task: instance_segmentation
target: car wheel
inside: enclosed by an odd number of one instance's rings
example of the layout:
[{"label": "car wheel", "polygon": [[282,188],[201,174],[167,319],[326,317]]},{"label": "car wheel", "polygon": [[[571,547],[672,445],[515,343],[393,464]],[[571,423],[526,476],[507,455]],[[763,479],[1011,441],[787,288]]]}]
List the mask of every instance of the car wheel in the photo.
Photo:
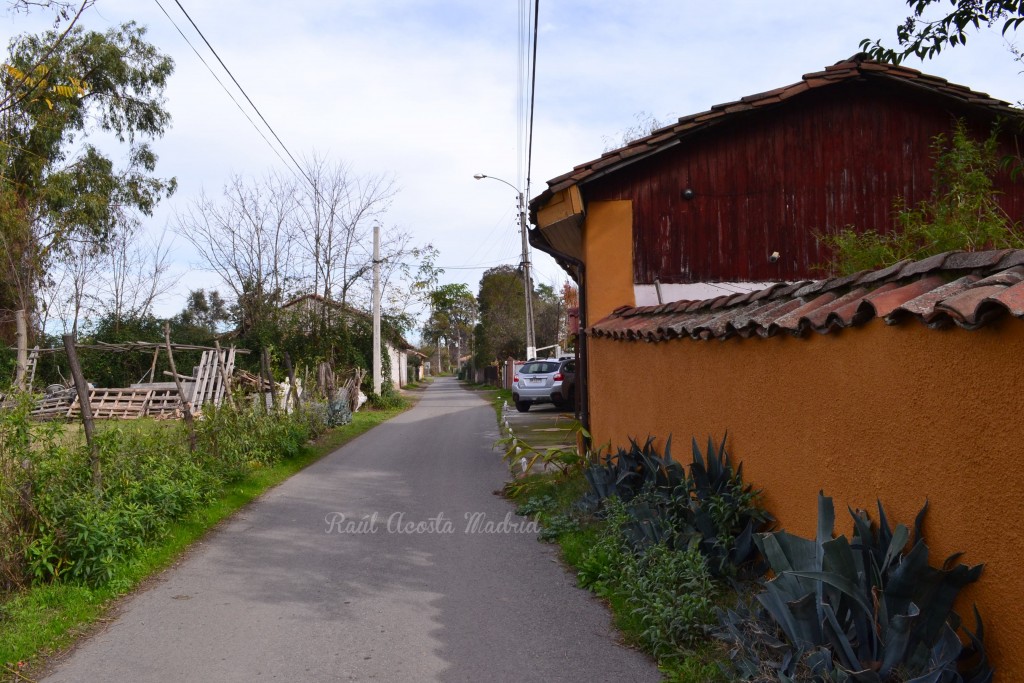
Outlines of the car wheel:
[{"label": "car wheel", "polygon": [[515,403],[516,409],[520,412],[528,412],[530,407],[530,403],[525,401],[519,401]]}]

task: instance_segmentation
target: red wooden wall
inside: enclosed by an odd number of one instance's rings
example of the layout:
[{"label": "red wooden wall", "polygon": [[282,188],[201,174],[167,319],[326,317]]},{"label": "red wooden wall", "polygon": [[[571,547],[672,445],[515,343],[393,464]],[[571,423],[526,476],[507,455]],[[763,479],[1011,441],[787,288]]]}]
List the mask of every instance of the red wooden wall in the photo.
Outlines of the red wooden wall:
[{"label": "red wooden wall", "polygon": [[[927,196],[931,188],[932,140],[937,133],[950,131],[956,117],[965,117],[984,137],[992,122],[933,94],[885,84],[853,82],[795,97],[773,109],[736,115],[716,127],[699,132],[672,149],[591,183],[584,189],[587,200],[632,199],[636,283],[651,284],[657,278],[663,283],[788,280],[823,276],[818,266],[829,256],[814,234],[851,228],[891,230],[894,201],[901,195],[914,204]],[[1024,181],[1012,184],[1007,176],[999,179],[1005,209],[1015,220],[1024,215]],[[779,260],[772,264],[767,255],[779,251]],[[693,190],[692,200],[682,197],[685,189]]]}]

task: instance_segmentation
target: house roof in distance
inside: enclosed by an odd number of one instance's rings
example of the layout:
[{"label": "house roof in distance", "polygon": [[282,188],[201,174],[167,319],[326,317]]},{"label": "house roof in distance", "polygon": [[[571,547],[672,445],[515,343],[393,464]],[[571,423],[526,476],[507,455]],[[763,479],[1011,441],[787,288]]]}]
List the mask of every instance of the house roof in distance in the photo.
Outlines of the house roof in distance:
[{"label": "house roof in distance", "polygon": [[817,72],[805,74],[800,81],[780,88],[744,97],[736,101],[715,105],[710,110],[682,117],[674,124],[657,130],[622,147],[605,153],[600,158],[578,165],[571,171],[548,181],[548,188],[530,203],[533,209],[543,206],[552,195],[571,186],[606,174],[679,144],[681,140],[693,134],[732,119],[775,106],[804,93],[853,81],[879,81],[895,83],[950,99],[965,105],[983,110],[994,116],[1022,117],[1022,112],[1006,102],[990,96],[907,67],[873,61],[860,53]]},{"label": "house roof in distance", "polygon": [[848,276],[773,285],[760,291],[728,295],[701,301],[682,301],[646,307],[621,307],[589,328],[588,335],[622,340],[655,342],[679,338],[704,340],[787,334],[799,337],[811,331],[821,334],[864,324],[878,317],[891,325],[913,320],[935,329],[957,326],[972,331],[1006,315],[1024,320],[1024,250],[995,250],[976,252],[948,252],[917,261],[904,261],[880,270],[864,271]]},{"label": "house roof in distance", "polygon": [[[304,303],[308,306],[315,303],[366,319],[372,319],[372,313],[363,310],[314,293],[308,293],[294,297],[281,305],[281,310],[292,309]],[[394,334],[391,339],[400,350],[406,350],[415,348],[400,334]]]}]

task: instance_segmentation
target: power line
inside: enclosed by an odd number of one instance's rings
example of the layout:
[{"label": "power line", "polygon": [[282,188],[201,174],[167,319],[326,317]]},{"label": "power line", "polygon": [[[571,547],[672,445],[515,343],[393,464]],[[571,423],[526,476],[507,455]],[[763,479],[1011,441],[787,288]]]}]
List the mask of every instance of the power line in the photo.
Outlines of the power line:
[{"label": "power line", "polygon": [[278,150],[273,145],[266,136],[240,104],[235,97],[227,88],[204,58],[198,51],[164,7],[159,0],[155,0],[155,2],[174,27],[210,73],[219,85],[268,146],[287,167],[287,163]]},{"label": "power line", "polygon": [[[532,162],[533,133],[535,102],[536,68],[539,16],[539,0],[535,0],[534,7],[533,50],[531,69],[531,82],[529,92],[529,121],[527,149],[526,181],[525,188],[526,192],[524,201],[528,201],[530,195]],[[527,207],[522,207],[521,211],[525,211]]]},{"label": "power line", "polygon": [[291,152],[269,123],[213,47],[179,0],[173,0],[185,16],[214,56],[253,109],[265,126],[299,171],[313,187],[315,191],[319,194],[311,180],[305,173]]},{"label": "power line", "polygon": [[[337,215],[335,206],[326,200],[311,177],[301,165],[270,124],[239,82],[182,4],[180,0],[174,0],[176,4],[243,96],[292,163],[291,167],[261,131],[257,130],[282,162],[288,167],[297,178],[301,176],[307,182],[315,197],[329,207],[331,218],[336,219]],[[369,256],[365,246],[357,241],[353,243]],[[246,117],[255,128],[257,126],[246,113]],[[186,37],[186,40],[198,56],[199,54]],[[210,67],[200,55],[200,59],[209,70]],[[214,74],[215,79],[224,87],[219,78]],[[234,103],[242,109],[233,96]]]}]

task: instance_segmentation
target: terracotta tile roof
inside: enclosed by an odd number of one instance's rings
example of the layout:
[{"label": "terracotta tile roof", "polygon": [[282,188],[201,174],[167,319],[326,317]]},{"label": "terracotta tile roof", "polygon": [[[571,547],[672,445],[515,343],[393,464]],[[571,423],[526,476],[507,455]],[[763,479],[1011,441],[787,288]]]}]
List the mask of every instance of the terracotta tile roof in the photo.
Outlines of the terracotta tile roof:
[{"label": "terracotta tile roof", "polygon": [[1012,107],[1009,103],[992,98],[987,95],[907,67],[871,61],[862,53],[817,72],[804,75],[799,82],[769,91],[743,97],[738,101],[715,105],[710,110],[682,117],[676,123],[655,131],[650,135],[636,140],[621,148],[607,152],[599,158],[577,166],[571,171],[548,181],[548,188],[530,203],[533,210],[543,205],[554,193],[598,175],[628,164],[674,145],[684,138],[698,131],[720,124],[733,115],[746,115],[753,111],[770,107],[802,93],[855,80],[869,80],[894,82],[929,91],[935,94],[957,100],[966,105],[987,110],[997,116],[1021,117],[1021,111]]},{"label": "terracotta tile roof", "polygon": [[682,301],[654,306],[621,307],[586,331],[591,336],[623,340],[656,341],[687,337],[699,340],[757,336],[768,337],[784,333],[800,337],[811,331],[823,334],[880,318],[890,326],[914,319],[934,329],[956,326],[972,330],[1006,315],[1024,319],[1024,250],[993,250],[980,252],[949,252],[914,262],[906,261],[878,271],[865,271],[851,276],[788,284],[776,284],[756,292],[698,301]]}]

